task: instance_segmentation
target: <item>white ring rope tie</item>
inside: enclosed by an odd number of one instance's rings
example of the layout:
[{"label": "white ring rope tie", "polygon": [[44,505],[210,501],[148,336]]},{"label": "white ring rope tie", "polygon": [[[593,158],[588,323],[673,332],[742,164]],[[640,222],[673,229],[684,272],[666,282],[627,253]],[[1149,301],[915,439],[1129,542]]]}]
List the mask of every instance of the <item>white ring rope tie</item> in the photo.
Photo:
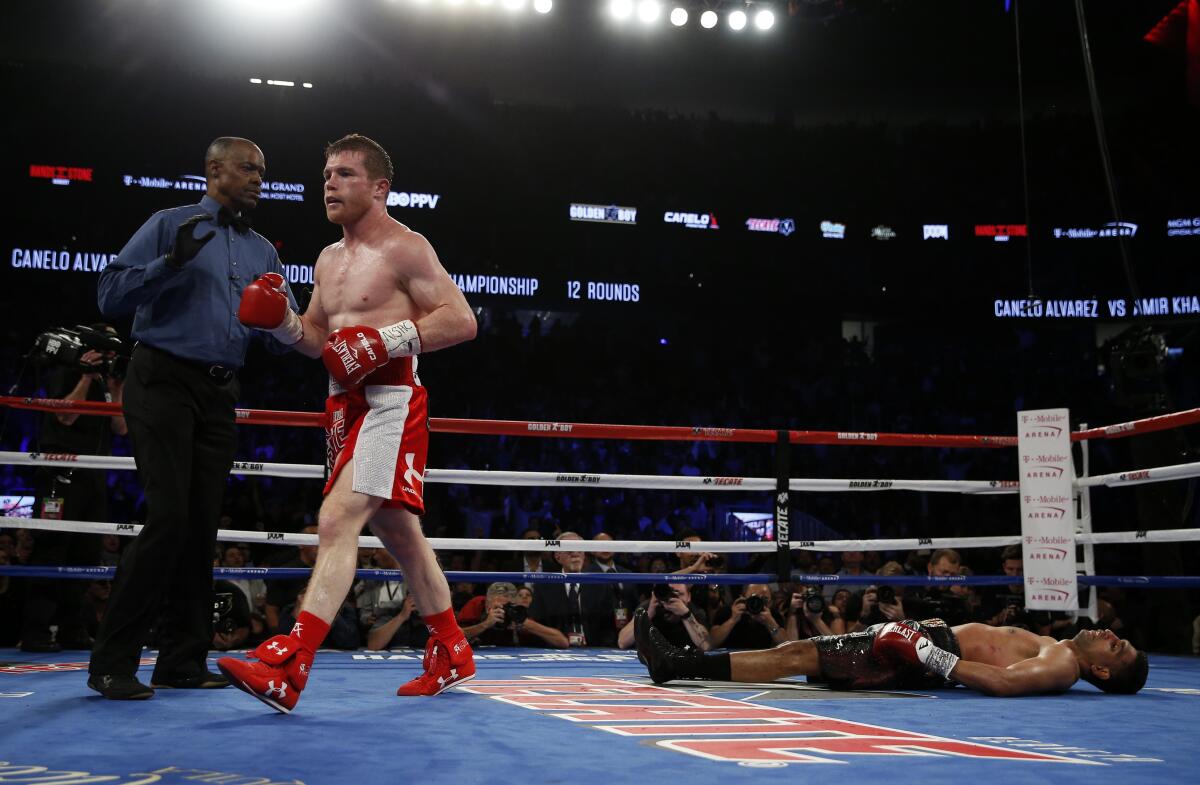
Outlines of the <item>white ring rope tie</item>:
[{"label": "white ring rope tie", "polygon": [[[774,541],[757,542],[545,540],[458,538],[429,538],[430,546],[436,550],[528,551],[551,552],[557,551],[643,553],[692,552],[728,553],[775,553],[777,545]],[[790,541],[791,550],[824,551],[882,551],[919,549],[1000,547],[1023,542],[1021,534],[947,538],[920,538],[858,540]],[[0,516],[0,526],[67,532],[135,536],[141,531],[142,525]],[[1200,541],[1200,528],[1185,529],[1075,534],[1077,544],[1117,544]],[[301,546],[318,546],[318,534],[227,530],[218,530],[219,541],[248,542]],[[358,548],[384,547],[377,537],[360,535]]]}]

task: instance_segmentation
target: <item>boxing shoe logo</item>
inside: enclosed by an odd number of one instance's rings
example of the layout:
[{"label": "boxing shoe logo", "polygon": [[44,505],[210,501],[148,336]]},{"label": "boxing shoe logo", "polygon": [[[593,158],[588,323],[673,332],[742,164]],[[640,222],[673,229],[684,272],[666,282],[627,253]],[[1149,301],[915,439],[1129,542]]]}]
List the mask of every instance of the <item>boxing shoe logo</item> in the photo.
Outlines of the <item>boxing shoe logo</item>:
[{"label": "boxing shoe logo", "polygon": [[301,675],[307,676],[309,672],[309,666],[305,663],[300,663],[299,667],[299,671]]},{"label": "boxing shoe logo", "polygon": [[290,650],[286,647],[281,647],[278,642],[274,641],[268,644],[267,649],[281,656]]},{"label": "boxing shoe logo", "polygon": [[444,688],[447,684],[458,680],[457,670],[452,667],[449,674],[449,678],[443,677],[438,677],[439,686]]},{"label": "boxing shoe logo", "polygon": [[291,635],[299,637],[301,635],[303,628],[303,622],[295,622],[293,627],[291,631]]},{"label": "boxing shoe logo", "polygon": [[467,646],[467,642],[464,640],[458,642],[454,644],[453,648],[454,654],[460,654]]},{"label": "boxing shoe logo", "polygon": [[282,700],[286,697],[287,686],[287,682],[281,682],[277,688],[274,680],[270,680],[267,685],[268,689],[263,693],[265,697],[270,697],[275,696]]}]

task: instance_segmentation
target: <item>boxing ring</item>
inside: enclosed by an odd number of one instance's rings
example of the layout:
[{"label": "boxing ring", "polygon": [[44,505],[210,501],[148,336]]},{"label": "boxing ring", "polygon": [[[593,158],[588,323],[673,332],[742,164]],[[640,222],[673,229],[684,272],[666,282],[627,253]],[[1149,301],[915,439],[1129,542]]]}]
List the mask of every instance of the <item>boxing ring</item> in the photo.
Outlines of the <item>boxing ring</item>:
[{"label": "boxing ring", "polygon": [[[548,650],[481,647],[476,679],[435,698],[396,698],[395,688],[419,671],[422,651],[321,651],[297,712],[280,716],[236,690],[160,690],[152,701],[108,702],[85,688],[86,653],[32,654],[0,649],[0,783],[217,783],[251,785],[294,783],[393,783],[407,777],[431,783],[641,783],[655,777],[728,783],[793,782],[805,772],[895,780],[988,777],[1019,783],[1072,783],[1110,777],[1137,783],[1192,782],[1200,766],[1194,727],[1200,712],[1200,659],[1152,654],[1149,680],[1138,696],[1106,696],[1082,680],[1064,695],[1010,699],[989,698],[964,689],[917,692],[835,692],[799,679],[755,685],[695,681],[654,686],[632,651],[597,649]],[[841,433],[433,419],[433,432],[546,437],[750,442],[777,445],[776,476],[746,478],[428,470],[425,482],[566,487],[760,491],[774,494],[776,514],[787,517],[788,493],[837,491],[1014,494],[1017,481],[794,479],[788,475],[785,445],[828,444],[996,449],[1014,447],[1016,437]],[[775,572],[725,575],[636,574],[638,582],[759,583],[786,578],[789,551],[891,550],[990,547],[1021,543],[1021,534],[949,538],[795,541],[780,526],[776,542],[558,541],[430,538],[437,550],[684,552],[777,554]],[[1200,541],[1200,528],[1092,533],[1088,488],[1129,486],[1200,476],[1198,463],[1087,477],[1085,450],[1075,525],[1080,586],[1112,585],[1145,588],[1190,588],[1200,585],[1198,576],[1095,575],[1092,548],[1102,545]],[[797,583],[1007,585],[1011,576],[953,577],[796,575]],[[1073,442],[1122,437],[1199,423],[1200,409],[1073,433]],[[16,465],[132,470],[129,458],[6,452],[0,461]],[[3,518],[0,526],[135,536],[139,527],[126,523]],[[233,474],[322,478],[322,466],[237,462]],[[320,426],[318,414],[238,410],[239,423]],[[9,566],[0,569],[7,575],[104,578],[112,568]],[[0,403],[21,408],[112,415],[111,405],[5,398]],[[229,530],[220,540],[315,545],[315,535]],[[450,572],[450,581],[563,581],[561,574]],[[307,570],[214,568],[218,578],[289,578]],[[573,581],[630,582],[631,574],[582,573]],[[393,570],[359,570],[362,578],[399,579]],[[145,651],[141,676],[147,678],[156,652]],[[362,537],[361,547],[378,547],[376,538]]]}]

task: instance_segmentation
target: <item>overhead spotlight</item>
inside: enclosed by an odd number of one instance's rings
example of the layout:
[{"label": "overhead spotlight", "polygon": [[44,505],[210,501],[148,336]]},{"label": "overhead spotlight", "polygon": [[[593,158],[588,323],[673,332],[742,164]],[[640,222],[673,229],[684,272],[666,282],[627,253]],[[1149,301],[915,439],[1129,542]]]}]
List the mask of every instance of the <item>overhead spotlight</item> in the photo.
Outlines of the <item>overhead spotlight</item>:
[{"label": "overhead spotlight", "polygon": [[503,0],[503,5],[505,9],[511,12],[516,12],[522,10],[525,5],[525,0]]},{"label": "overhead spotlight", "polygon": [[465,0],[445,0],[446,4],[451,7],[457,8],[462,6],[465,4]]},{"label": "overhead spotlight", "polygon": [[312,89],[314,85],[310,82],[304,82],[303,84],[302,82],[302,87],[308,89]]},{"label": "overhead spotlight", "polygon": [[646,24],[651,24],[655,22],[661,14],[661,3],[657,0],[641,0],[638,6],[638,16],[641,21]]},{"label": "overhead spotlight", "polygon": [[747,17],[744,11],[740,10],[736,10],[728,15],[727,20],[730,28],[736,31],[740,31],[745,28],[747,21]]},{"label": "overhead spotlight", "polygon": [[718,21],[718,17],[717,13],[711,10],[706,10],[701,14],[700,21],[701,26],[706,29],[711,29],[717,25]]},{"label": "overhead spotlight", "polygon": [[686,24],[688,20],[688,14],[687,10],[681,7],[676,7],[671,11],[670,20],[673,25],[678,27]]},{"label": "overhead spotlight", "polygon": [[534,0],[534,10],[540,14],[547,14],[553,9],[553,0]]},{"label": "overhead spotlight", "polygon": [[609,6],[610,13],[617,21],[624,21],[628,19],[632,16],[634,9],[633,0],[611,0]]},{"label": "overhead spotlight", "polygon": [[755,26],[760,30],[765,31],[771,29],[775,23],[775,19],[773,11],[769,9],[762,9],[755,14],[754,21]]},{"label": "overhead spotlight", "polygon": [[484,7],[489,7],[494,6],[495,0],[476,0],[477,5]]}]

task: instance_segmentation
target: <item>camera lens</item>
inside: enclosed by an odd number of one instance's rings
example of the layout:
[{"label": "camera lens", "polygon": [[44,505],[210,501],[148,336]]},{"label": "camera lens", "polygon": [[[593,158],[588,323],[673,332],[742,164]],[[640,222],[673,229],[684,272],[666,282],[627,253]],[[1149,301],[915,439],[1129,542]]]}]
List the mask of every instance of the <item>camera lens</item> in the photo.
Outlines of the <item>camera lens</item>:
[{"label": "camera lens", "polygon": [[877,601],[882,604],[895,604],[896,595],[895,594],[895,589],[890,585],[881,585],[877,590]]},{"label": "camera lens", "polygon": [[826,607],[826,602],[822,593],[817,590],[810,590],[805,593],[804,600],[806,610],[811,613],[822,613]]},{"label": "camera lens", "polygon": [[766,607],[766,600],[762,597],[758,595],[747,596],[745,605],[747,613],[754,615],[761,613]]},{"label": "camera lens", "polygon": [[652,590],[655,597],[661,602],[667,602],[675,598],[675,591],[668,584],[655,584]]}]

